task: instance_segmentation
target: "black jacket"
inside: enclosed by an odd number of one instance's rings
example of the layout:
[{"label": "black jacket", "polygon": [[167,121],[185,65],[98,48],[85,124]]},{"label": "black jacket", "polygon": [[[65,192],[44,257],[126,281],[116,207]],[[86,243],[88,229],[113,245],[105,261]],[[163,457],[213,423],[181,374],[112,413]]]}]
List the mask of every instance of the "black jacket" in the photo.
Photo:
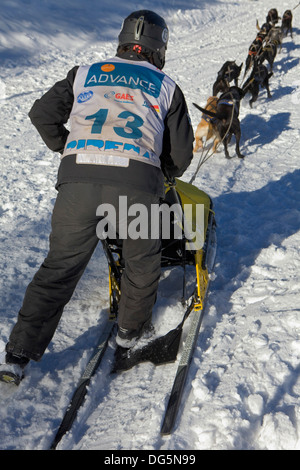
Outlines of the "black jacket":
[{"label": "black jacket", "polygon": [[[132,186],[144,191],[163,196],[164,175],[171,177],[180,177],[190,164],[193,157],[193,130],[189,120],[185,98],[177,84],[170,109],[165,119],[165,128],[163,140],[163,150],[160,157],[162,170],[154,166],[131,160],[128,168],[99,165],[76,165],[76,155],[70,155],[63,158],[59,167],[57,185],[69,182],[93,182],[105,184],[123,184]],[[55,152],[63,153],[69,131],[65,127],[71,112],[74,98],[73,91],[73,84],[78,68],[77,66],[70,70],[65,79],[58,82],[35,103],[29,113],[29,117],[49,149]]]}]

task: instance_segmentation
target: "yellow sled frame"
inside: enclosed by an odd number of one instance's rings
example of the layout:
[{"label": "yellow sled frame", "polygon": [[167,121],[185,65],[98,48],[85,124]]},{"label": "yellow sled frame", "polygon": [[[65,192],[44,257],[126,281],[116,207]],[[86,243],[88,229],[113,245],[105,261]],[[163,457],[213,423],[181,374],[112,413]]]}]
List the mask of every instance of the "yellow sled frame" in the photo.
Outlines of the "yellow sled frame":
[{"label": "yellow sled frame", "polygon": [[[204,204],[204,231],[207,232],[209,216],[211,209],[211,201],[208,195],[194,186],[177,179],[176,180],[174,185],[180,200],[181,204]],[[204,305],[204,301],[209,281],[209,276],[208,269],[205,267],[203,247],[193,253],[196,276],[196,286],[193,298],[193,309],[197,311],[202,310]],[[110,302],[109,311],[109,317],[112,321],[116,319],[117,310],[117,306],[120,300],[121,292],[120,286],[109,264],[109,298]],[[120,264],[120,253],[122,252],[117,250],[118,259],[114,258],[114,262],[118,270],[122,271],[122,268]],[[167,183],[166,186],[166,195],[172,186]],[[193,221],[191,223],[193,226]]]},{"label": "yellow sled frame", "polygon": [[208,272],[206,268],[204,269],[200,266],[202,266],[203,251],[199,250],[195,255],[195,265],[197,280],[197,292],[195,296],[194,303],[194,310],[198,311],[203,309],[204,304],[204,300],[208,285],[209,277]]}]

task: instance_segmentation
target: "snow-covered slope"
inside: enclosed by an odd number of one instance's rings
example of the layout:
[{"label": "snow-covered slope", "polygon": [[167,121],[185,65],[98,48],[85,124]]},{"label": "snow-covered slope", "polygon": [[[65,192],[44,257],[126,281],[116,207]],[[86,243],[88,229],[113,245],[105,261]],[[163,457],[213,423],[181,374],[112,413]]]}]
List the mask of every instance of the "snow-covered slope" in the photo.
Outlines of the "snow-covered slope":
[{"label": "snow-covered slope", "polygon": [[[225,160],[223,149],[201,167],[194,184],[209,193],[213,200],[218,224],[218,250],[215,278],[211,284],[206,314],[192,364],[175,431],[170,437],[160,437],[159,431],[176,364],[156,368],[150,364],[142,364],[112,380],[108,376],[113,350],[109,348],[107,360],[92,381],[87,399],[70,433],[62,441],[58,449],[79,450],[162,450],[300,449],[300,293],[300,245],[299,94],[299,8],[294,10],[294,38],[284,38],[282,51],[276,58],[273,76],[270,81],[272,98],[268,100],[264,90],[251,110],[248,96],[243,100],[240,113],[244,159]],[[164,16],[170,28],[170,40],[165,71],[177,81],[185,94],[195,131],[201,115],[192,103],[205,104],[219,69],[226,60],[246,61],[249,46],[256,34],[256,18],[262,24],[269,8],[277,7],[280,14],[296,6],[297,2],[273,0],[153,1],[144,3],[97,0],[20,0],[16,2],[2,0],[0,23],[0,141],[1,183],[0,187],[1,261],[0,351],[4,347],[20,307],[25,289],[47,252],[51,210],[56,196],[55,185],[59,156],[46,149],[26,115],[34,101],[75,64],[94,62],[114,55],[122,19],[132,11],[141,8],[151,8]],[[74,389],[97,340],[108,303],[108,285],[106,261],[99,246],[65,312],[52,343],[40,363],[31,363],[26,378],[13,393],[8,386],[0,385],[0,449],[48,449]],[[163,334],[181,318],[181,274],[171,272],[163,276],[154,316],[157,329]],[[197,168],[198,154],[182,179],[189,182]]]}]

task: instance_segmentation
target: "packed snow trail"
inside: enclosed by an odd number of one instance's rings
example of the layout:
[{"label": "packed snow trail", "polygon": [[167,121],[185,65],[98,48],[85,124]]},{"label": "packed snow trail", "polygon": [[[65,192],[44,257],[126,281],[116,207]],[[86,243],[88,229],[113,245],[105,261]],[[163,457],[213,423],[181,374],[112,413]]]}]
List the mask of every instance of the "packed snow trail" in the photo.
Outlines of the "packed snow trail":
[{"label": "packed snow trail", "polygon": [[[176,364],[156,368],[150,364],[142,364],[113,380],[108,377],[113,353],[112,343],[105,362],[91,383],[86,401],[71,431],[62,441],[58,448],[72,450],[163,450],[300,449],[300,363],[299,268],[300,264],[299,117],[300,88],[299,73],[299,8],[294,10],[294,38],[284,38],[282,50],[275,59],[274,75],[270,80],[272,98],[268,100],[264,89],[251,110],[248,96],[243,100],[240,113],[242,133],[241,150],[246,156],[243,161],[236,158],[225,160],[223,149],[203,164],[194,185],[206,191],[213,199],[218,227],[218,250],[215,278],[211,283],[206,314],[190,371],[181,410],[172,437],[159,437],[159,431]],[[0,211],[1,233],[1,325],[0,350],[5,345],[21,304],[25,289],[47,252],[51,212],[56,195],[55,185],[59,156],[47,150],[26,115],[34,101],[76,64],[89,63],[115,55],[118,34],[123,18],[138,6],[134,2],[101,2],[101,11],[97,15],[98,1],[29,0],[21,2],[24,8],[15,8],[9,0],[2,0],[3,7],[0,22],[1,192]],[[0,387],[0,449],[48,449],[77,383],[97,341],[108,305],[108,276],[105,257],[99,245],[67,308],[55,336],[41,362],[30,364],[27,377],[16,390]],[[296,5],[286,1],[157,1],[142,3],[164,16],[171,29],[165,71],[177,81],[185,94],[195,131],[201,116],[191,103],[205,104],[218,71],[226,60],[245,62],[249,46],[256,34],[256,18],[262,25],[269,9],[276,7],[280,14]],[[164,272],[154,315],[157,330],[163,334],[178,323],[181,313],[181,272]],[[196,157],[183,178],[189,181],[198,165]]]}]

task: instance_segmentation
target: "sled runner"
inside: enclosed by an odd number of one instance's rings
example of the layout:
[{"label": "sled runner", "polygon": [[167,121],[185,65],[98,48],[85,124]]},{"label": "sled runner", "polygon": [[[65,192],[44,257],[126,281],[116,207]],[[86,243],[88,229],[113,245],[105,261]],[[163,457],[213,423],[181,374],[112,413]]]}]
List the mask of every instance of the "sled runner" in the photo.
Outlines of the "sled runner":
[{"label": "sled runner", "polygon": [[[142,347],[128,351],[118,347],[119,351],[116,352],[116,361],[113,368],[113,372],[126,370],[141,362],[149,361],[157,365],[175,361],[177,356],[184,322],[192,311],[202,311],[209,281],[209,275],[212,271],[214,263],[216,248],[216,224],[211,199],[207,194],[189,183],[176,179],[175,181],[166,183],[164,203],[175,210],[171,214],[171,237],[162,239],[162,252],[161,263],[162,269],[181,266],[184,274],[183,278],[182,301],[184,305],[189,304],[179,325],[164,336],[155,339]],[[122,259],[122,246],[121,241],[105,239],[103,243],[109,266],[109,282],[110,318],[116,318],[121,291],[120,283],[124,265]],[[191,296],[187,298],[186,293],[186,281],[185,270],[188,265],[195,267],[195,287]],[[196,205],[202,208],[202,223],[198,225]],[[202,240],[200,246],[198,240]],[[177,223],[177,230],[174,229]],[[185,211],[186,206],[189,210]],[[180,228],[179,234],[178,224]]]}]

